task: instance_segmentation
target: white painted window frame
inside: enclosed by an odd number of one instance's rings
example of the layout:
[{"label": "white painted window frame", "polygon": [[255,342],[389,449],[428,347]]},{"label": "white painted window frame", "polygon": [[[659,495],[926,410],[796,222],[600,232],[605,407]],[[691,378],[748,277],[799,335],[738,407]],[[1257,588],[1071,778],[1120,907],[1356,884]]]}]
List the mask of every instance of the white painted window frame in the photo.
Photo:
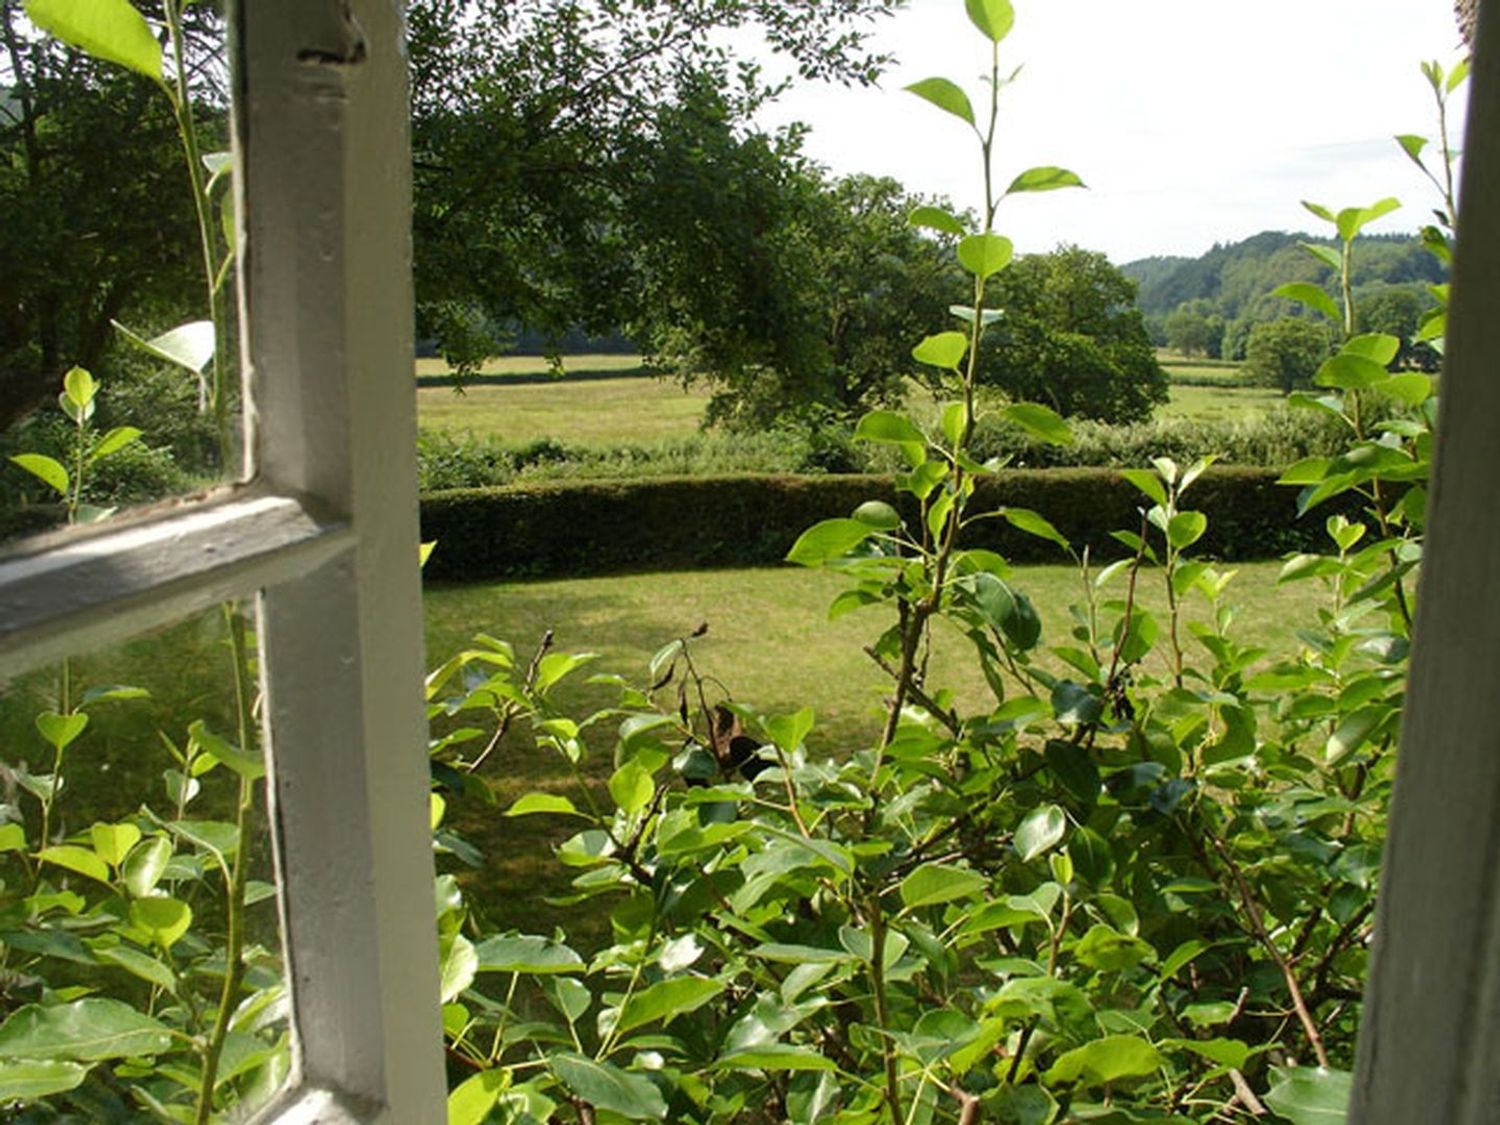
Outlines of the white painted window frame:
[{"label": "white painted window frame", "polygon": [[1500,518],[1496,511],[1500,458],[1500,89],[1500,0],[1480,0],[1467,121],[1460,222],[1441,396],[1438,444],[1428,511],[1427,538],[1405,712],[1349,1121],[1353,1125],[1493,1125],[1500,1120],[1500,705]]},{"label": "white painted window frame", "polygon": [[293,1078],[259,1121],[416,1123],[445,1120],[424,718],[421,706],[422,628],[419,582],[409,236],[410,200],[406,61],[400,0],[241,0],[231,15],[238,206],[244,251],[239,264],[249,458],[255,479],[203,501],[39,540],[0,561],[0,678],[235,597],[257,597],[272,820],[295,1045]]}]

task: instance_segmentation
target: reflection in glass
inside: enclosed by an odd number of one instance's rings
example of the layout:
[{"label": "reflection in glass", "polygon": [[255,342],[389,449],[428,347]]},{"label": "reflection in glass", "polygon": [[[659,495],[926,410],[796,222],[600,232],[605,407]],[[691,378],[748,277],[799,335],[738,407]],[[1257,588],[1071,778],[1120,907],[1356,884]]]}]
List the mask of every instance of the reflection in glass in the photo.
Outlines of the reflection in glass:
[{"label": "reflection in glass", "polygon": [[[234,252],[222,19],[214,7],[172,1],[141,19],[146,58],[94,59],[32,23],[19,3],[0,3],[0,316],[0,542],[65,523],[86,523],[121,508],[187,494],[240,475],[239,389],[234,360],[232,280]],[[70,8],[51,4],[42,10],[66,22]],[[92,390],[83,404],[79,391],[85,379]]]},{"label": "reflection in glass", "polygon": [[265,761],[260,747],[253,625],[241,608],[227,605],[114,647],[27,674],[0,688],[0,1010],[0,1058],[34,1061],[27,1086],[5,1085],[0,1100],[30,1102],[34,1112],[88,1120],[207,1120],[199,1107],[238,1115],[271,1098],[290,1069],[290,1035],[265,799]]}]

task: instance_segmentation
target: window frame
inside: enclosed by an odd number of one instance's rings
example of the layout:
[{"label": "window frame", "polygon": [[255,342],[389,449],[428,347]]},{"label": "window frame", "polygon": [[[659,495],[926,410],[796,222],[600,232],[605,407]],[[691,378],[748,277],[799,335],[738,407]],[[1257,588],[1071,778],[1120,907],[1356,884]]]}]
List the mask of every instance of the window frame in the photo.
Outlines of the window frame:
[{"label": "window frame", "polygon": [[426,755],[415,453],[407,81],[400,0],[242,0],[229,11],[241,321],[248,463],[257,467],[253,481],[136,517],[28,541],[0,562],[0,678],[235,597],[256,598],[271,822],[294,1038],[292,1078],[259,1121],[441,1122],[445,1112]]}]

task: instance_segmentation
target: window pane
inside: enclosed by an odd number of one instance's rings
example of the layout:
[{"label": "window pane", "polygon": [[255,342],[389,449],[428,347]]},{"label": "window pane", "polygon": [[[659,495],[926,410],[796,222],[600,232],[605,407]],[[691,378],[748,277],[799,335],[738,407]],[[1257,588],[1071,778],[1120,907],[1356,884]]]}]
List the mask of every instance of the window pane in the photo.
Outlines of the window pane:
[{"label": "window pane", "polygon": [[114,646],[20,676],[0,689],[0,773],[5,781],[0,820],[0,943],[4,959],[0,987],[0,1058],[36,1060],[33,1074],[0,1070],[0,1102],[35,1101],[78,1119],[134,1120],[166,1115],[187,1119],[210,1086],[215,1113],[262,1103],[278,1090],[290,1067],[290,1035],[258,719],[253,621],[240,609],[224,606]]},{"label": "window pane", "polygon": [[[240,475],[239,391],[234,359],[229,174],[222,151],[228,148],[222,18],[208,5],[186,5],[181,24],[146,26],[147,55],[159,52],[166,82],[160,85],[138,71],[67,48],[29,21],[19,3],[0,7],[0,263],[0,541],[63,522],[88,522],[111,510],[187,493]],[[177,84],[172,43],[180,36],[189,82]]]}]

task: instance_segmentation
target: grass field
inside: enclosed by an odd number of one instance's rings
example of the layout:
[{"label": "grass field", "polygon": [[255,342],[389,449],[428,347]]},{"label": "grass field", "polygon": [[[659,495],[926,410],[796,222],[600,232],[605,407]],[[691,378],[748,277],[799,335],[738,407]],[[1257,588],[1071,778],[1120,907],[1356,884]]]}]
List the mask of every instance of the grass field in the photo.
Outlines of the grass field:
[{"label": "grass field", "polygon": [[530,383],[516,386],[474,385],[460,395],[448,387],[424,387],[417,390],[419,421],[425,428],[498,436],[508,444],[519,445],[541,438],[576,444],[643,443],[693,434],[698,431],[709,394],[699,387],[686,392],[679,383],[660,378],[626,377],[573,382]]},{"label": "grass field", "polygon": [[[660,440],[690,436],[698,431],[709,396],[705,387],[686,389],[667,378],[624,376],[518,384],[510,387],[493,383],[470,386],[462,395],[443,385],[418,389],[419,423],[432,430],[496,436],[514,447],[544,438],[572,445],[649,444]],[[1167,363],[1169,376],[1194,376],[1191,383],[1173,382],[1170,402],[1157,413],[1161,419],[1247,420],[1271,410],[1281,399],[1274,390],[1240,384],[1237,367],[1210,361],[1210,365]],[[534,373],[545,368],[538,357],[509,357],[494,362],[497,372]],[[581,356],[576,362],[591,365],[635,360],[632,356]],[[922,393],[912,393],[911,408],[920,413],[925,407]],[[1206,385],[1209,378],[1221,385]]]},{"label": "grass field", "polygon": [[1262,387],[1186,385],[1174,383],[1170,389],[1171,400],[1158,410],[1156,416],[1161,419],[1189,419],[1201,421],[1245,421],[1265,414],[1285,400],[1275,389]]}]

